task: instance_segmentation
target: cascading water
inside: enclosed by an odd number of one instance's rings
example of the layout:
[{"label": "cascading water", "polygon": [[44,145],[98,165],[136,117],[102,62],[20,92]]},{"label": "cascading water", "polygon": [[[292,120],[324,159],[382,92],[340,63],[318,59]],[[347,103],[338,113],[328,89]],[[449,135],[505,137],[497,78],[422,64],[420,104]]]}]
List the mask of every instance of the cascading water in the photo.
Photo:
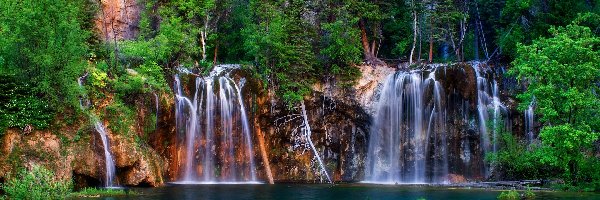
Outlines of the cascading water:
[{"label": "cascading water", "polygon": [[429,72],[428,78],[422,79],[424,71],[414,71],[410,72],[399,72],[388,77],[384,83],[376,110],[376,114],[371,130],[366,166],[366,182],[381,183],[424,183],[431,182],[444,183],[448,173],[447,135],[445,128],[445,111],[443,103],[443,89],[435,78],[435,72]]},{"label": "cascading water", "polygon": [[[106,188],[116,188],[117,186],[115,183],[116,166],[112,155],[110,151],[110,146],[109,141],[106,130],[105,131],[104,125],[101,120],[100,120],[90,112],[89,117],[94,124],[95,129],[99,133],[103,146],[105,162],[105,178],[104,182]],[[89,100],[85,97],[80,97],[80,106],[83,111],[90,106]],[[83,83],[84,79],[87,77],[88,73],[78,78],[78,83],[81,88],[84,88]]]},{"label": "cascading water", "polygon": [[312,133],[308,119],[307,113],[306,112],[306,108],[304,102],[302,102],[301,105],[302,116],[303,122],[302,131],[304,134],[303,136],[313,152],[314,156],[316,159],[318,163],[322,173],[324,174],[329,183],[333,183],[327,171],[318,151],[317,150],[312,141]]},{"label": "cascading water", "polygon": [[[192,99],[186,97],[179,75],[175,75],[176,111],[176,125],[178,134],[185,135],[183,146],[185,150],[185,158],[183,162],[182,175],[178,183],[189,184],[218,183],[257,183],[251,132],[241,92],[245,81],[241,80],[239,86],[229,76],[229,72],[239,66],[233,65],[220,65],[215,67],[208,77],[195,77],[195,86]],[[179,70],[187,75],[188,70]]]},{"label": "cascading water", "polygon": [[536,100],[532,100],[532,101],[528,107],[524,112],[525,127],[525,131],[527,139],[527,143],[530,144],[534,143],[535,138],[534,133],[534,101]]},{"label": "cascading water", "polygon": [[[473,65],[473,70],[475,71],[477,82],[477,106],[479,125],[480,143],[482,146],[484,156],[487,152],[497,152],[498,148],[498,132],[501,127],[499,125],[502,121],[502,115],[508,113],[506,106],[504,106],[500,100],[498,84],[496,80],[491,81],[492,86],[490,89],[490,81],[483,75],[487,75],[489,68],[482,68],[478,62]],[[485,177],[489,176],[490,171],[489,166],[485,165]],[[492,130],[488,130],[490,121]]]},{"label": "cascading water", "polygon": [[472,70],[461,65],[452,66],[430,65],[426,69],[409,71],[400,71],[388,77],[382,85],[370,131],[368,152],[365,167],[365,183],[394,184],[435,183],[447,183],[468,178],[481,179],[489,176],[490,167],[485,164],[484,158],[486,153],[497,151],[499,147],[497,141],[500,131],[509,123],[504,120],[509,112],[500,100],[500,85],[493,78],[495,74],[490,68],[485,68],[474,62]]},{"label": "cascading water", "polygon": [[116,168],[110,149],[107,133],[102,122],[101,121],[96,119],[94,123],[94,126],[96,130],[100,135],[102,142],[104,150],[105,162],[105,186],[108,188],[113,188],[115,187],[114,183],[114,179],[116,172]]}]

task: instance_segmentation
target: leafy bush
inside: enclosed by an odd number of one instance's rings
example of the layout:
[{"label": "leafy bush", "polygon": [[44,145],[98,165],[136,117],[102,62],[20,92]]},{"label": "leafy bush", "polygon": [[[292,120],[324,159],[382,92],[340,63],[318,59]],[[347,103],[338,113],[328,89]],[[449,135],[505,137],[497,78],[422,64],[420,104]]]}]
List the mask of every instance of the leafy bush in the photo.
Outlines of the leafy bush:
[{"label": "leafy bush", "polygon": [[55,177],[53,172],[40,166],[33,166],[30,172],[24,169],[20,171],[17,177],[10,180],[5,184],[1,186],[10,199],[29,199],[33,200],[42,199],[63,199],[69,195],[72,187],[72,182],[59,180]]},{"label": "leafy bush", "polygon": [[15,127],[18,128],[23,128],[28,124],[41,129],[48,127],[50,122],[53,118],[53,112],[47,102],[31,93],[31,89],[28,84],[26,84],[14,81],[13,77],[8,75],[0,75],[0,135],[3,134],[5,128]]},{"label": "leafy bush", "polygon": [[550,150],[545,146],[531,145],[529,146],[511,134],[509,133],[501,133],[499,142],[501,146],[500,150],[496,153],[489,153],[485,158],[495,166],[496,166],[496,170],[501,173],[505,179],[519,180],[520,179],[537,179],[551,177],[555,176],[561,172],[560,168],[547,165],[542,162],[547,157]]},{"label": "leafy bush", "polygon": [[503,191],[497,198],[497,199],[502,200],[519,200],[520,198],[520,197],[519,193],[515,190],[512,190],[508,191]]},{"label": "leafy bush", "polygon": [[535,199],[536,197],[535,193],[534,193],[529,189],[525,191],[523,195],[524,197],[524,199],[531,200],[531,199]]}]

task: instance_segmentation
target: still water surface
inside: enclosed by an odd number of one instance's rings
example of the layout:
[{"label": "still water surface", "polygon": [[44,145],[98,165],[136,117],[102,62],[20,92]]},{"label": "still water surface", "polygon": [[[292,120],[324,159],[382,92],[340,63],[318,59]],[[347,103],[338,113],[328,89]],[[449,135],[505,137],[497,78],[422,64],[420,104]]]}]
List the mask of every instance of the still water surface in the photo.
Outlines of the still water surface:
[{"label": "still water surface", "polygon": [[[460,200],[464,199],[469,200],[495,200],[500,193],[500,191],[477,189],[424,186],[380,185],[358,184],[340,184],[336,185],[316,184],[292,184],[258,185],[168,185],[163,187],[153,188],[136,188],[130,189],[138,194],[134,196],[114,197],[105,199],[167,199],[171,200],[178,199],[204,199],[211,200],[215,199],[236,200],[252,199],[271,200],[288,200],[286,199],[311,200],[315,199],[324,200],[366,200],[370,199],[375,200],[411,200],[424,199],[431,200],[435,199]],[[546,200],[563,199],[600,200],[600,194],[596,193],[549,192],[536,192],[536,199],[542,199]]]}]

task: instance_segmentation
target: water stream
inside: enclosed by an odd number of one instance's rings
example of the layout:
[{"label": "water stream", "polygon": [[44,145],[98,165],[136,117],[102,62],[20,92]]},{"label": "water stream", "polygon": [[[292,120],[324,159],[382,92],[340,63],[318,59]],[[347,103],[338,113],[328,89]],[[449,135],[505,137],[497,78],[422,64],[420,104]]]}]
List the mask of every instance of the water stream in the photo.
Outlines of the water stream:
[{"label": "water stream", "polygon": [[[98,132],[102,142],[104,154],[105,165],[105,169],[104,176],[105,174],[104,185],[107,188],[115,188],[119,186],[115,183],[116,171],[116,166],[111,152],[110,151],[110,142],[108,138],[107,132],[104,125],[101,120],[96,117],[92,112],[89,112],[89,119],[93,122],[96,132]],[[83,111],[88,108],[90,104],[87,96],[85,96],[80,98],[80,107]],[[78,78],[78,83],[81,88],[84,88],[83,83],[88,74],[88,72],[82,76]]]},{"label": "water stream", "polygon": [[[498,82],[494,78],[494,74],[490,68],[474,63],[473,68],[474,80],[465,80],[464,83],[476,83],[476,87],[471,91],[476,92],[476,110],[470,112],[469,99],[459,92],[456,87],[466,87],[453,85],[447,95],[442,83],[448,83],[448,77],[448,66],[437,65],[424,69],[408,71],[399,71],[392,75],[388,76],[382,85],[370,131],[368,150],[365,169],[365,182],[383,184],[402,184],[449,183],[450,176],[469,174],[471,177],[482,176],[488,177],[493,166],[485,165],[482,159],[488,153],[497,152],[499,134],[505,126],[504,120],[508,112],[506,107],[500,100],[500,90]],[[468,74],[464,68],[454,68],[454,76],[460,75],[469,78]],[[449,136],[448,124],[451,124],[455,134],[459,128],[458,135]],[[479,138],[479,144],[472,143],[475,138]],[[459,88],[464,92],[472,90],[468,88]],[[452,118],[447,118],[450,109]],[[455,146],[459,148],[453,148],[451,154],[449,149]],[[480,168],[482,173],[477,172],[476,168]]]},{"label": "water stream", "polygon": [[[182,143],[185,157],[182,162],[182,173],[178,183],[189,184],[236,183],[257,183],[256,171],[252,141],[252,135],[243,100],[242,91],[245,80],[241,79],[239,85],[228,74],[239,66],[233,65],[220,65],[215,67],[208,77],[195,76],[186,70],[179,70],[183,73],[174,76],[174,85],[176,96],[176,125],[178,134],[185,136]],[[190,89],[191,93],[186,95],[180,75],[194,77],[194,87]]]}]

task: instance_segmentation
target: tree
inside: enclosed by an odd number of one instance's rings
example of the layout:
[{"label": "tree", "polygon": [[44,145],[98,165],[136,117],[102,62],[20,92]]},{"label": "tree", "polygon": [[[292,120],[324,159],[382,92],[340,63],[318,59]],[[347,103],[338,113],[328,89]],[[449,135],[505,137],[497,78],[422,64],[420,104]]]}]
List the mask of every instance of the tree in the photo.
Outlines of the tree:
[{"label": "tree", "polygon": [[319,70],[316,70],[316,55],[314,49],[314,43],[316,36],[316,30],[309,22],[308,16],[304,15],[309,6],[305,2],[300,0],[268,2],[258,0],[250,2],[250,7],[253,13],[254,23],[249,25],[244,32],[246,36],[245,45],[249,53],[254,56],[260,72],[272,85],[277,87],[277,93],[290,105],[301,101],[304,96],[309,94],[311,85],[317,79]]},{"label": "tree", "polygon": [[349,9],[353,16],[355,16],[359,19],[358,22],[358,27],[360,28],[361,34],[360,34],[363,51],[364,56],[367,63],[371,63],[377,65],[383,64],[383,62],[377,58],[380,43],[382,39],[381,26],[381,20],[383,19],[383,15],[379,6],[380,1],[356,0],[349,0],[348,3]]},{"label": "tree", "polygon": [[10,0],[0,1],[0,64],[1,72],[12,76],[17,84],[29,86],[32,92],[31,97],[42,99],[49,103],[51,107],[60,111],[71,106],[78,106],[79,89],[76,80],[82,73],[86,65],[85,58],[88,52],[88,40],[91,36],[90,31],[83,28],[89,18],[82,9],[87,6],[85,1],[51,0],[30,1]]},{"label": "tree", "polygon": [[528,85],[527,91],[517,96],[522,100],[521,108],[526,107],[534,96],[536,100],[536,112],[541,116],[540,121],[546,125],[541,131],[540,136],[545,147],[550,149],[549,154],[541,161],[547,164],[560,167],[564,170],[564,178],[572,184],[580,184],[592,182],[600,183],[600,176],[597,170],[589,171],[589,164],[595,164],[597,169],[598,162],[592,162],[595,158],[589,154],[595,141],[600,140],[600,118],[600,98],[598,94],[600,78],[600,38],[594,35],[589,27],[581,26],[577,24],[571,24],[564,27],[550,28],[551,37],[534,40],[531,45],[518,44],[517,57],[512,63],[514,67],[509,71],[519,79],[527,81]]}]

